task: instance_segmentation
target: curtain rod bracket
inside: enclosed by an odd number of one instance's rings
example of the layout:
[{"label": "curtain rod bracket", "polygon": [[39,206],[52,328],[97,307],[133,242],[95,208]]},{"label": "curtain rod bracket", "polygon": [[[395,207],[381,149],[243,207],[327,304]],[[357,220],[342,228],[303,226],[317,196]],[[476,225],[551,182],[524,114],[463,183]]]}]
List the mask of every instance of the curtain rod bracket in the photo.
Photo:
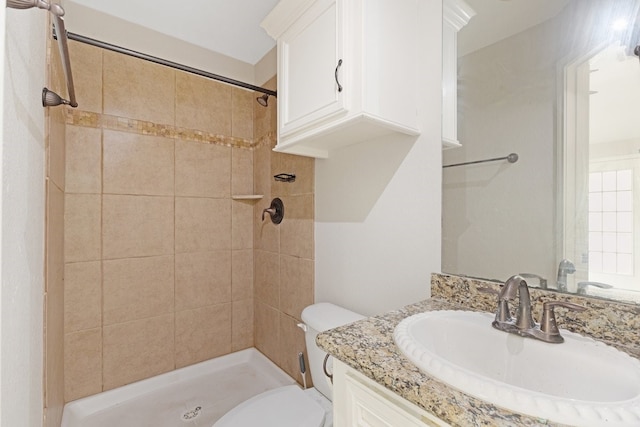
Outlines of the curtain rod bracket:
[{"label": "curtain rod bracket", "polygon": [[45,87],[44,86],[42,93],[42,103],[43,107],[50,107],[62,105],[68,105],[72,106],[70,101],[64,99],[56,93],[52,91]]},{"label": "curtain rod bracket", "polygon": [[[49,3],[43,0],[6,0],[6,7],[18,9],[24,9],[37,8],[47,10],[53,15],[54,37],[57,40],[63,71],[66,78],[67,88],[69,96],[69,101],[65,100],[53,92],[50,91],[46,88],[43,89],[42,101],[44,107],[64,104],[75,108],[78,106],[75,95],[75,92],[71,70],[67,39],[67,35],[63,18],[65,11],[61,6],[55,3]],[[54,34],[57,33],[57,38]]]}]

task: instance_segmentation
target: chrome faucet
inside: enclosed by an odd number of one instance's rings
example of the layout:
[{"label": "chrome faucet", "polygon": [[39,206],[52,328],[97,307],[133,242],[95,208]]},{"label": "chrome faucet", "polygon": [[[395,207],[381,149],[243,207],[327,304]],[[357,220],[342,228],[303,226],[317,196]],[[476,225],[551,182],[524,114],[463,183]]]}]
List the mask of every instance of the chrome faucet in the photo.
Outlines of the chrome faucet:
[{"label": "chrome faucet", "polygon": [[567,259],[564,259],[559,262],[557,277],[557,289],[561,291],[567,291],[567,274],[572,274],[576,272],[575,266],[572,262]]},{"label": "chrome faucet", "polygon": [[[531,306],[529,290],[526,281],[519,275],[514,275],[508,279],[498,295],[498,306],[495,319],[492,324],[493,327],[502,331],[518,333],[519,330],[530,328],[534,323],[531,313]],[[515,299],[517,293],[519,297],[519,304],[515,321],[511,316],[511,312],[507,301]]]},{"label": "chrome faucet", "polygon": [[[583,312],[586,308],[576,304],[560,301],[548,301],[543,303],[543,313],[542,320],[540,325],[535,322],[532,316],[530,294],[526,281],[519,275],[514,275],[508,279],[498,295],[498,304],[495,319],[492,323],[493,327],[499,330],[520,335],[524,337],[529,337],[551,343],[560,343],[564,341],[557,328],[554,310],[555,307],[562,307]],[[516,297],[518,293],[519,305],[516,314],[516,320],[512,318],[508,302]]]}]

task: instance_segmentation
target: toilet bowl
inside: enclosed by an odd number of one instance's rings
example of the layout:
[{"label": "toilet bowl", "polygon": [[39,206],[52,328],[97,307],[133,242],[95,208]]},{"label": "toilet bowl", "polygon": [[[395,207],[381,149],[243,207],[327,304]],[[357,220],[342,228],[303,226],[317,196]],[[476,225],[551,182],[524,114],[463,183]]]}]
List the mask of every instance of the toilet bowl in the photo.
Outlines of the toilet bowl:
[{"label": "toilet bowl", "polygon": [[[330,427],[332,418],[327,412],[310,393],[313,389],[303,391],[298,385],[290,385],[270,390],[253,397],[234,408],[217,421],[212,427],[240,427],[251,426],[272,427]],[[326,353],[316,345],[315,340],[318,333],[359,320],[365,317],[330,303],[318,303],[307,307],[302,311],[303,328],[311,374],[315,389],[330,401],[332,397],[331,385],[324,374],[323,364]]]},{"label": "toilet bowl", "polygon": [[298,385],[291,385],[270,390],[260,394],[242,403],[226,414],[213,426],[218,427],[261,426],[269,427],[284,426],[309,427],[323,427],[325,419],[325,411],[320,405],[306,395]]}]

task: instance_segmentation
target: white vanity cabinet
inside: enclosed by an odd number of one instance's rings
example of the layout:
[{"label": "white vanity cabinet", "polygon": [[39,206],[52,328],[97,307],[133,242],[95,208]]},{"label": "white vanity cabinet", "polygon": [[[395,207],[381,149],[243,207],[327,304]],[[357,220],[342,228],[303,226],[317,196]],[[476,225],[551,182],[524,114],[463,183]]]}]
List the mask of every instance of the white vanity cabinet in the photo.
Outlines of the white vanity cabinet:
[{"label": "white vanity cabinet", "polygon": [[438,418],[381,386],[343,363],[335,360],[333,364],[333,374],[334,382],[333,389],[334,427],[399,427],[450,426]]},{"label": "white vanity cabinet", "polygon": [[457,34],[469,21],[475,14],[471,7],[462,0],[443,0],[443,83],[442,122],[442,136],[443,148],[452,148],[461,146],[457,138],[457,76]]},{"label": "white vanity cabinet", "polygon": [[331,149],[372,139],[383,135],[396,133],[418,135],[418,57],[419,41],[418,0],[282,0],[262,23],[262,27],[277,40],[278,120],[278,141],[276,151],[315,157],[327,157]]}]

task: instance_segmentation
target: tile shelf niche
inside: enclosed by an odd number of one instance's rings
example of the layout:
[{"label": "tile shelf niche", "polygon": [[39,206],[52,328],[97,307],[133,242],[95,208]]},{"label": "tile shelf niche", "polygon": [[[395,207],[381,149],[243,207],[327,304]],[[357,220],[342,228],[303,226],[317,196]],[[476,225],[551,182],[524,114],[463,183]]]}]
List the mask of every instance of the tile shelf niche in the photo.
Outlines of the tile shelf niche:
[{"label": "tile shelf niche", "polygon": [[235,200],[256,200],[256,201],[261,199],[265,196],[261,195],[255,195],[247,194],[245,195],[242,194],[238,195],[232,195],[232,199]]}]

